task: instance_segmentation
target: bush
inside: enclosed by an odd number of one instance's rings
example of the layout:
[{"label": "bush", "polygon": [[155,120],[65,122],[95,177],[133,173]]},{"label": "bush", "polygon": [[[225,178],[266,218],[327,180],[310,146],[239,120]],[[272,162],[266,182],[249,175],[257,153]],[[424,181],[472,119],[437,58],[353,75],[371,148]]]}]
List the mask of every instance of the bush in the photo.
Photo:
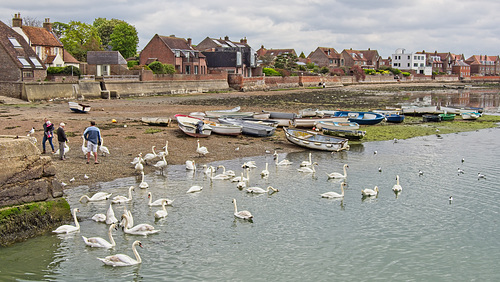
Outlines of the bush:
[{"label": "bush", "polygon": [[408,72],[402,72],[402,75],[406,77],[410,77],[408,76],[412,75]]},{"label": "bush", "polygon": [[345,75],[345,71],[343,69],[339,68],[336,68],[332,70],[330,74],[333,76],[343,76]]},{"label": "bush", "polygon": [[277,71],[272,68],[263,68],[263,73],[267,76],[282,76],[282,74],[281,73]]},{"label": "bush", "polygon": [[375,75],[376,71],[372,69],[364,69],[365,74],[370,75]]},{"label": "bush", "polygon": [[139,65],[139,62],[136,60],[131,60],[127,62],[127,67],[130,68],[135,67],[133,66]]},{"label": "bush", "polygon": [[80,77],[81,73],[80,69],[77,67],[71,66],[67,66],[65,67],[48,67],[47,70],[47,74],[56,74],[67,75],[71,76],[71,75]]},{"label": "bush", "polygon": [[319,72],[323,74],[327,74],[331,71],[327,68],[329,67],[322,67]]},{"label": "bush", "polygon": [[175,67],[169,64],[162,64],[161,62],[157,61],[155,61],[148,65],[149,69],[153,71],[154,74],[174,74],[175,72]]}]

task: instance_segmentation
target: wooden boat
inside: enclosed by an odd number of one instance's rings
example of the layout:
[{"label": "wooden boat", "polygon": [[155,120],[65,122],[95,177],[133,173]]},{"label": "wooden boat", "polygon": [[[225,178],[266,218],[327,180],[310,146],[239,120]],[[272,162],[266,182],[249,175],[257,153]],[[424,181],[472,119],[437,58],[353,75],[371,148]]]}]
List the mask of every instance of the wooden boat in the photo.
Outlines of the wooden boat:
[{"label": "wooden boat", "polygon": [[320,130],[322,129],[339,130],[355,130],[359,129],[359,124],[354,122],[348,122],[323,121],[320,121],[316,122],[315,127]]},{"label": "wooden boat", "polygon": [[422,116],[423,122],[441,122],[441,117],[439,115],[431,114],[425,114],[423,115]]},{"label": "wooden boat", "polygon": [[350,139],[354,139],[358,140],[363,138],[366,134],[366,131],[356,130],[351,130],[333,129],[323,128],[322,130],[323,134],[328,135],[340,137]]},{"label": "wooden boat", "polygon": [[207,137],[211,135],[212,129],[209,125],[204,123],[203,120],[193,117],[185,115],[177,114],[175,117],[178,123],[179,128],[186,134],[190,136],[199,138],[202,137]]},{"label": "wooden boat", "polygon": [[142,117],[141,121],[149,125],[160,126],[169,126],[171,122],[171,118],[151,117]]},{"label": "wooden boat", "polygon": [[339,111],[335,112],[334,116],[341,117],[347,117],[350,122],[355,122],[361,125],[372,125],[377,124],[384,120],[384,116],[380,114],[371,112],[364,112],[344,111]]},{"label": "wooden boat", "polygon": [[238,125],[242,126],[242,134],[251,136],[260,137],[265,137],[273,135],[276,129],[276,127],[259,124],[254,123],[249,121],[246,121],[242,119],[237,119],[226,117],[222,117],[224,118],[219,118],[219,122],[222,124],[229,124]]},{"label": "wooden boat", "polygon": [[476,112],[463,112],[465,113],[461,113],[461,116],[463,120],[475,120],[480,117],[480,114]]},{"label": "wooden boat", "polygon": [[321,150],[328,151],[336,151],[347,150],[349,149],[348,140],[343,138],[339,138],[322,134],[314,131],[288,128],[285,127],[284,130],[287,140],[296,145],[311,149]]},{"label": "wooden boat", "polygon": [[87,105],[75,102],[68,102],[70,110],[74,112],[81,113],[87,113],[90,111],[91,107],[90,105]]},{"label": "wooden boat", "polygon": [[312,128],[315,124],[316,123],[320,121],[335,122],[348,122],[348,118],[346,117],[345,117],[344,117],[322,116],[324,117],[298,117],[293,119],[291,124],[295,127],[297,127]]},{"label": "wooden boat", "polygon": [[240,135],[242,132],[242,126],[238,125],[230,124],[225,124],[217,123],[212,121],[204,120],[205,123],[209,125],[212,129],[212,132],[222,135],[232,135],[230,136]]},{"label": "wooden boat", "polygon": [[390,115],[385,115],[386,122],[395,123],[402,123],[404,121],[405,117],[404,115],[396,114],[388,114]]},{"label": "wooden boat", "polygon": [[456,115],[454,114],[446,113],[442,113],[444,114],[439,114],[439,117],[440,115],[442,121],[450,121],[454,120],[454,119]]}]

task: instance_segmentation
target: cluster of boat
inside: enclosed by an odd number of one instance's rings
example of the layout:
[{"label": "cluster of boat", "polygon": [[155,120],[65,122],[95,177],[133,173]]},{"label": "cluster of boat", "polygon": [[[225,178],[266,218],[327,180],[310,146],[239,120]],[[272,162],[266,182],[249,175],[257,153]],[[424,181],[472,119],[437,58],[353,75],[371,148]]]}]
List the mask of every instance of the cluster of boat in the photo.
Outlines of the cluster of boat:
[{"label": "cluster of boat", "polygon": [[403,105],[402,109],[402,113],[410,115],[422,115],[422,122],[433,122],[450,121],[454,120],[457,115],[461,116],[462,120],[475,120],[481,117],[483,109],[481,108],[462,108],[439,106],[427,106],[423,107],[415,106],[410,106],[404,107]]}]

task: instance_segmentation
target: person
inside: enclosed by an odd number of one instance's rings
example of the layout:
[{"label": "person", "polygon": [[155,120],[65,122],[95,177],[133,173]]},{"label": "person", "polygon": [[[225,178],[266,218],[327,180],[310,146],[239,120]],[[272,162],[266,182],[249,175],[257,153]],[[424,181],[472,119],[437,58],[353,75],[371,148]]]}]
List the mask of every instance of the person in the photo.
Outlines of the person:
[{"label": "person", "polygon": [[52,153],[54,153],[54,148],[52,140],[53,136],[54,127],[52,123],[46,118],[44,118],[44,125],[43,123],[44,134],[42,144],[43,150],[42,154],[45,154],[46,152],[46,141],[48,140],[50,145],[52,149]]},{"label": "person", "polygon": [[89,164],[90,160],[90,152],[93,152],[94,156],[94,160],[95,164],[99,164],[99,163],[97,159],[97,149],[101,142],[101,134],[99,128],[96,127],[96,125],[95,121],[90,122],[91,126],[87,128],[86,128],[83,134],[84,138],[87,142],[87,164]]},{"label": "person", "polygon": [[59,154],[60,160],[66,160],[65,153],[65,148],[66,142],[69,142],[69,140],[68,140],[64,129],[65,125],[65,124],[61,122],[56,132],[57,134],[59,145]]}]

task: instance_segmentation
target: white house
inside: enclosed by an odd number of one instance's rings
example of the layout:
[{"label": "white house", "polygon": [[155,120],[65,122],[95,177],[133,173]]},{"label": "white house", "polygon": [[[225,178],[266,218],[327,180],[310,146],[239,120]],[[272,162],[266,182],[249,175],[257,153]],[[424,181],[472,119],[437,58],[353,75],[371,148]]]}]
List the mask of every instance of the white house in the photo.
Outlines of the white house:
[{"label": "white house", "polygon": [[395,51],[395,54],[392,54],[392,67],[402,70],[414,70],[417,74],[432,75],[432,66],[426,66],[426,56],[423,54],[409,53],[405,53],[405,49],[400,48]]}]

